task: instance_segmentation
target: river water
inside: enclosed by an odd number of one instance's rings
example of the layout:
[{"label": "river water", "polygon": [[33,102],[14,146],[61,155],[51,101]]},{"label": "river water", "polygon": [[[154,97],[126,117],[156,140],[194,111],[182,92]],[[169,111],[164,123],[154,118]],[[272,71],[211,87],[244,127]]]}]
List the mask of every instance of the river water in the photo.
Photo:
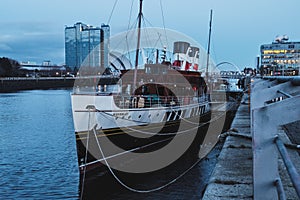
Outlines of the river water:
[{"label": "river water", "polygon": [[[70,96],[71,90],[34,90],[14,93],[6,93],[0,94],[0,186],[0,199],[76,199],[80,198],[79,176],[74,132],[71,109]],[[87,199],[187,199],[200,199],[203,191],[216,162],[221,147],[220,143],[208,156],[208,157],[199,163],[183,177],[163,190],[156,192],[144,194],[133,193],[123,188],[115,182],[111,180],[111,185],[106,185],[107,188],[97,188],[97,192],[83,197]],[[164,174],[157,174],[156,177],[148,177],[149,180],[140,180],[140,185],[144,188],[152,188],[151,183],[158,183],[165,184],[189,167],[192,162],[188,164],[184,160],[183,167],[177,166],[171,167],[168,173],[172,175]],[[102,191],[109,189],[110,193],[103,195]]]},{"label": "river water", "polygon": [[70,99],[70,91],[64,90],[34,90],[12,93],[0,94],[0,178],[0,197],[7,199],[47,199],[51,198],[74,199],[78,198],[78,183],[79,179],[78,175],[76,150],[73,129]]}]

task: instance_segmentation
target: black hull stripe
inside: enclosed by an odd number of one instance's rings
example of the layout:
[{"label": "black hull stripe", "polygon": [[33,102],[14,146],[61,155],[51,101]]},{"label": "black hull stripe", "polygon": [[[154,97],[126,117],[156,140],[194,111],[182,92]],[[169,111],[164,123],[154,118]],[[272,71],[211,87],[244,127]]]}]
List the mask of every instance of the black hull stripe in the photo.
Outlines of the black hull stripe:
[{"label": "black hull stripe", "polygon": [[[129,129],[125,127],[119,128],[106,129],[102,129],[102,130],[104,134],[101,134],[97,135],[98,138],[103,137],[115,135],[126,134],[135,132],[135,130],[131,130],[131,129],[135,129],[139,131],[149,131],[157,128],[157,126],[164,125],[164,127],[169,127],[173,126],[181,121],[180,119],[178,120],[177,120],[166,122],[167,121],[163,122],[150,124],[146,124],[145,126],[134,126]],[[86,136],[83,135],[88,135],[88,131],[83,131],[85,132],[76,132],[76,135],[79,137],[75,140],[81,140],[86,139]],[[211,112],[207,112],[200,116],[197,116],[197,119],[198,117],[201,121],[201,118],[206,117]],[[194,127],[196,125],[191,124],[191,126],[193,126]],[[188,120],[193,118],[189,118],[185,120]],[[150,127],[147,126],[150,125]],[[126,131],[126,132],[123,131],[127,130]],[[195,116],[194,118],[196,118]],[[176,134],[175,132],[174,134]],[[81,136],[82,134],[83,136]],[[99,132],[99,129],[98,130]]]}]

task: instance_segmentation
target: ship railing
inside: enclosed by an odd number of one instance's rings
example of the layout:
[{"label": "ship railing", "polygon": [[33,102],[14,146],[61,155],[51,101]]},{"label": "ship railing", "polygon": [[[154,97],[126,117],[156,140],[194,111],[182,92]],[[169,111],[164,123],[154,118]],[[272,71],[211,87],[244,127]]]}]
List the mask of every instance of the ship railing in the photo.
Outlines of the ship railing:
[{"label": "ship railing", "polygon": [[[294,197],[297,196],[300,198],[300,176],[297,171],[295,166],[295,162],[298,157],[298,152],[288,151],[282,141],[283,140],[290,144],[288,146],[299,149],[299,145],[290,143],[289,139],[283,130],[279,127],[299,120],[300,94],[300,77],[264,77],[264,79],[256,79],[252,80],[250,102],[251,100],[251,132],[252,136],[253,164],[253,185],[254,199],[263,199],[267,197],[270,199],[286,199],[284,188],[281,179],[284,171],[280,170],[279,169],[278,159],[280,155],[285,165],[291,181],[294,187],[294,191],[289,189],[289,195],[292,193]],[[292,157],[295,157],[292,162]]]},{"label": "ship railing", "polygon": [[208,96],[204,95],[200,97],[190,96],[169,96],[147,95],[130,95],[126,96],[120,95],[115,95],[114,98],[115,103],[118,107],[123,109],[132,108],[139,108],[160,107],[181,106],[183,106],[193,104],[195,104],[206,101],[208,100]]}]

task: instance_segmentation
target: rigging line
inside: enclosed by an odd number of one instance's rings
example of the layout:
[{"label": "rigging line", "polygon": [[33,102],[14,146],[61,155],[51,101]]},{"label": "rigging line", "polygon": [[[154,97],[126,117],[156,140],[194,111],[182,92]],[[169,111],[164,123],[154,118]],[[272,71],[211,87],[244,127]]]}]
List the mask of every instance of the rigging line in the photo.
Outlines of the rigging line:
[{"label": "rigging line", "polygon": [[[90,110],[89,108],[88,117],[88,132],[86,146],[85,157],[84,162],[86,165],[87,161],[88,151],[89,146],[89,142],[90,128]],[[84,190],[85,179],[86,175],[86,166],[84,166],[84,171],[82,183],[81,193],[80,200],[84,199],[83,198]]]},{"label": "rigging line", "polygon": [[[144,28],[143,31],[144,33],[145,43],[144,47],[145,46],[147,47],[147,51],[146,54],[147,52],[147,57],[150,58],[150,54],[148,50],[151,45],[151,35],[148,30],[150,29]],[[144,16],[143,18],[143,24],[145,28],[146,26],[146,22]]]},{"label": "rigging line", "polygon": [[140,17],[143,18],[144,17],[143,14],[144,13],[141,13],[141,17],[139,13],[135,20],[135,24],[134,22],[132,25],[129,29],[129,30],[134,29],[135,26],[136,28]]},{"label": "rigging line", "polygon": [[[130,61],[131,59],[131,57],[129,51],[130,51],[129,47],[128,38],[128,31],[125,38],[126,38],[126,44],[128,55]],[[128,28],[129,28],[129,27],[128,26]]]},{"label": "rigging line", "polygon": [[147,18],[143,16],[144,21],[148,23],[150,27],[154,27],[154,26]]},{"label": "rigging line", "polygon": [[[214,57],[215,62],[216,61],[218,61],[217,56],[215,49],[215,44],[213,38],[212,40],[212,44],[213,48],[212,49]],[[217,63],[218,63],[219,62],[217,62]]]},{"label": "rigging line", "polygon": [[[161,35],[158,31],[157,33],[158,37],[157,38],[156,43],[155,41],[154,47],[156,47],[157,49],[152,49],[152,52],[150,53],[154,54],[155,52],[158,48],[157,45],[160,40],[161,42]],[[155,55],[158,56],[160,55]]]},{"label": "rigging line", "polygon": [[[114,38],[114,43],[115,43],[111,49],[113,49],[114,50],[123,48],[124,44],[123,45],[124,42],[122,38],[120,41],[118,41],[115,39]],[[126,37],[128,34],[129,33],[126,33]]]},{"label": "rigging line", "polygon": [[134,23],[133,23],[131,27],[128,27],[128,30],[126,33],[125,39],[126,37],[126,42],[127,52],[124,51],[126,51],[125,48],[123,53],[127,53],[129,56],[129,60],[131,60],[130,57],[130,53],[132,52],[129,52],[130,48],[129,49],[129,45],[130,47],[129,42],[132,43],[132,40],[135,36],[135,32],[133,31],[129,31],[129,30],[133,30],[136,26],[138,22],[138,18],[137,18]]},{"label": "rigging line", "polygon": [[[161,36],[162,36],[159,32],[155,32],[157,33],[157,38],[153,46],[153,49],[152,47],[149,53],[148,51],[149,59],[152,55],[154,58],[154,54],[157,49],[162,49],[164,45],[162,42]],[[151,40],[149,39],[151,38],[148,30],[146,29],[144,29],[146,37],[147,37],[146,40],[147,38],[146,42],[148,43],[149,47],[151,46],[150,43]],[[160,43],[160,47],[159,48],[158,43]],[[157,56],[159,56],[158,54]]]},{"label": "rigging line", "polygon": [[132,0],[131,4],[130,13],[129,20],[128,24],[127,31],[129,31],[130,27],[131,20],[133,7],[134,0]]},{"label": "rigging line", "polygon": [[[133,8],[134,0],[132,0],[131,5],[130,11],[130,15],[128,24],[127,28],[126,37],[125,36],[126,40],[126,46],[127,50],[126,54],[127,53],[129,57],[129,60],[131,60],[130,51],[129,53],[130,48],[129,50],[129,45],[128,41],[131,41],[129,40],[128,40],[128,36],[130,32],[129,30],[132,30],[135,26],[136,28],[136,26],[138,22],[138,16],[135,21],[132,25],[133,26],[130,26],[131,22],[132,12]],[[124,52],[122,53],[125,53],[125,49]],[[132,34],[133,36],[133,33]]]},{"label": "rigging line", "polygon": [[[157,49],[162,49],[163,47],[163,45],[161,41],[161,34],[159,32],[155,32],[157,33],[157,38],[155,41],[153,40],[154,43],[155,42],[153,46],[151,48],[147,53],[148,53],[149,60],[154,59],[155,59],[155,54]],[[151,35],[147,29],[145,29],[145,35],[148,36],[146,41],[147,42],[149,47],[151,46],[150,44],[151,38],[153,39],[153,35],[152,38]],[[161,43],[160,48],[158,45],[159,41]],[[157,56],[159,56],[158,54]],[[154,61],[155,63],[155,60]]]},{"label": "rigging line", "polygon": [[138,16],[135,21],[129,29],[130,30],[134,29],[134,27],[137,27],[138,21]]},{"label": "rigging line", "polygon": [[[117,177],[117,176],[113,171],[106,158],[103,152],[102,148],[99,143],[98,139],[96,139],[97,145],[102,156],[106,165],[108,168],[110,172],[113,176],[118,182],[120,184],[127,189],[133,192],[140,193],[148,193],[157,191],[163,189],[168,186],[175,182],[189,172],[195,166],[202,160],[200,159],[199,159],[190,167],[177,177],[169,182],[163,185],[162,186],[147,190],[141,190],[135,189],[127,185],[121,180]],[[93,128],[93,132],[95,137],[96,137],[96,132],[95,128]]]},{"label": "rigging line", "polygon": [[[132,43],[133,38],[134,40],[135,35],[133,34],[136,34],[132,31],[129,31],[129,30],[133,30],[133,27],[137,27],[136,26],[138,22],[138,18],[137,18],[134,23],[133,23],[131,27],[128,27],[128,30],[126,33],[125,40],[126,40],[125,44],[126,42],[126,48],[128,49],[124,50],[123,54],[124,53],[127,53],[128,54],[129,60],[131,60],[131,56],[130,47],[129,43]],[[127,50],[127,52],[125,51]]]},{"label": "rigging line", "polygon": [[150,36],[148,35],[150,35],[148,30],[147,27],[146,22],[144,17],[143,16],[143,21],[144,29],[143,29],[145,33],[144,32],[145,36],[146,43],[149,43],[147,45],[151,46],[150,45]]},{"label": "rigging line", "polygon": [[112,10],[109,17],[107,24],[109,24],[112,16],[115,8],[118,1],[119,0],[115,0],[115,2],[113,6]]},{"label": "rigging line", "polygon": [[165,19],[163,10],[162,1],[163,0],[160,0],[160,4],[162,17],[163,24],[165,35],[167,46],[169,44],[168,41],[167,33],[166,32]]}]

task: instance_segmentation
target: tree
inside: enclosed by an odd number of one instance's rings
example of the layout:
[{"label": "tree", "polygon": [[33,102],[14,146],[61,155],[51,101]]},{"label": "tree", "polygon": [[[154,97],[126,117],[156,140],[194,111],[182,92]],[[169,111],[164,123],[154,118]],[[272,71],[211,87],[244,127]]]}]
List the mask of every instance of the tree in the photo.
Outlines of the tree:
[{"label": "tree", "polygon": [[19,75],[19,71],[20,65],[17,61],[4,57],[2,58],[0,58],[0,77],[8,77],[17,76]]}]

